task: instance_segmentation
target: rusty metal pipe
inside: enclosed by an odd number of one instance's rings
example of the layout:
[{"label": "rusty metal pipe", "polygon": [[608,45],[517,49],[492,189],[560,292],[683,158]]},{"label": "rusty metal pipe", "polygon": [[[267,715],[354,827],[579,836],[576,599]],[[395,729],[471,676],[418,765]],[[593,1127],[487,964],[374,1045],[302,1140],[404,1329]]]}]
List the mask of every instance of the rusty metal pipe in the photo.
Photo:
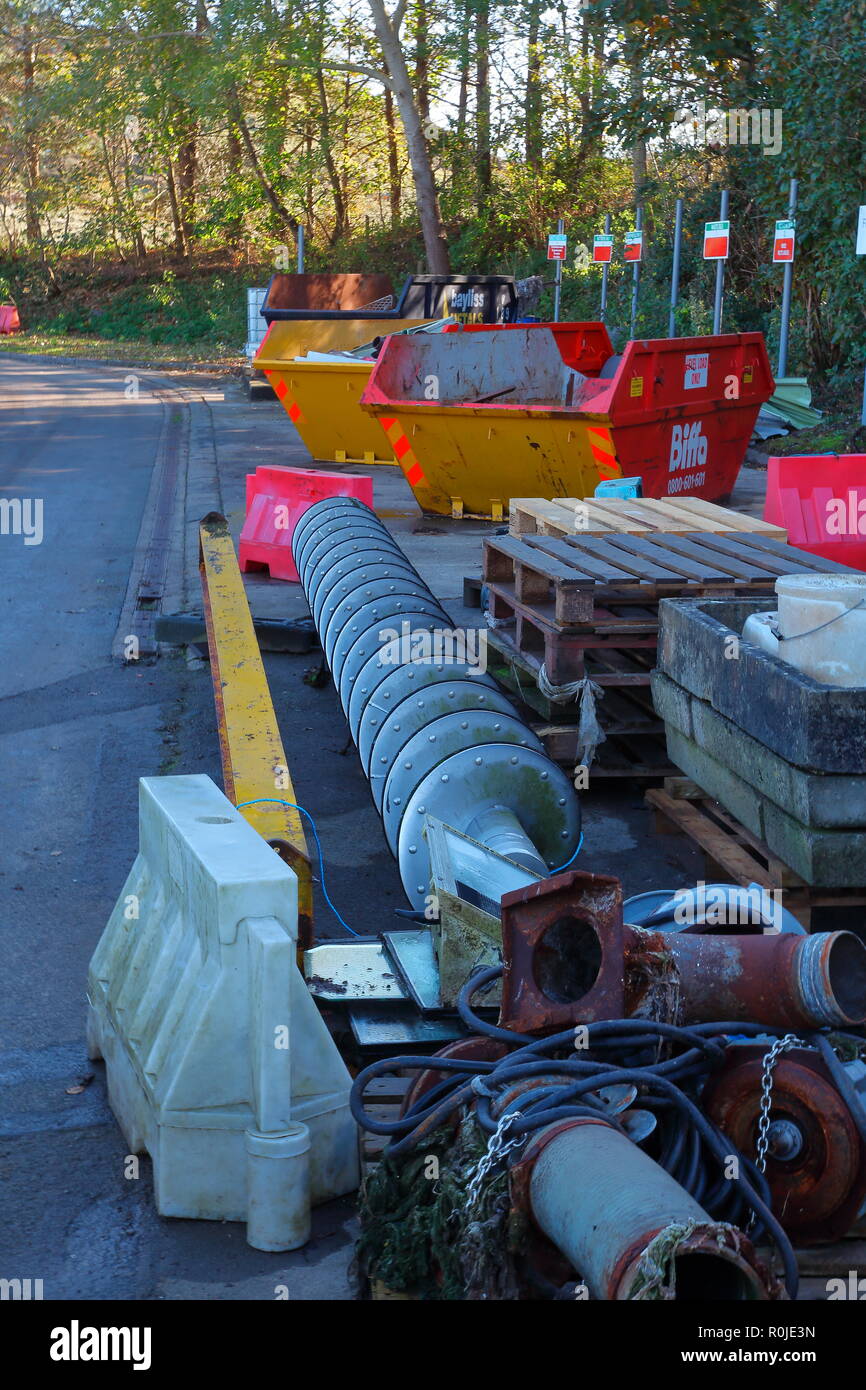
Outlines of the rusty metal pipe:
[{"label": "rusty metal pipe", "polygon": [[[627,927],[626,957],[633,963],[641,959],[647,963],[646,974],[651,980],[669,980],[672,966],[678,991],[678,1017],[684,1024],[720,1020],[747,1021],[785,1029],[856,1025],[866,1021],[866,946],[852,933],[844,931],[803,936],[788,934],[713,936],[682,933],[650,933]],[[642,997],[631,999],[629,1012],[638,1011],[652,989],[652,983]],[[633,982],[645,975],[641,970],[632,975]]]},{"label": "rusty metal pipe", "polygon": [[747,1239],[724,1223],[718,1223],[660,1166],[616,1129],[601,1120],[579,1119],[545,1129],[534,1139],[521,1162],[532,1164],[528,1198],[535,1222],[572,1265],[594,1298],[615,1302],[648,1295],[647,1281],[660,1271],[667,1286],[673,1283],[673,1297],[678,1301],[763,1300],[769,1295]]}]

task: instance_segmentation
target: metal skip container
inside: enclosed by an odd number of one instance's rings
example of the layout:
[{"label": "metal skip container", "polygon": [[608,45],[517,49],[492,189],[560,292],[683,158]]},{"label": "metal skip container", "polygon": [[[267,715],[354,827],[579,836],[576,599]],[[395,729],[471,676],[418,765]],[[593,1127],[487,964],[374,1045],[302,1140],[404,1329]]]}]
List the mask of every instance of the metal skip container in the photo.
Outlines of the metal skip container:
[{"label": "metal skip container", "polygon": [[381,276],[279,276],[273,278],[261,311],[270,326],[252,366],[265,374],[314,460],[343,463],[395,463],[393,448],[378,422],[359,406],[369,377],[372,359],[316,360],[317,355],[348,352],[389,334],[405,332],[445,316],[493,323],[515,313],[516,297],[512,277],[414,276],[407,279],[399,295],[392,292],[388,278]]},{"label": "metal skip container", "polygon": [[[694,496],[714,500],[726,497],[733,487],[762,404],[775,389],[763,336],[758,333],[629,342],[620,357],[609,351],[603,361],[581,363],[580,329],[585,333],[588,358],[598,349],[597,325],[561,325],[456,332],[452,335],[389,337],[380,353],[360,403],[381,422],[422,509],[444,515],[500,518],[512,496],[591,496],[599,482],[623,476],[641,476],[644,497]],[[563,329],[575,330],[567,352],[557,343]]]}]

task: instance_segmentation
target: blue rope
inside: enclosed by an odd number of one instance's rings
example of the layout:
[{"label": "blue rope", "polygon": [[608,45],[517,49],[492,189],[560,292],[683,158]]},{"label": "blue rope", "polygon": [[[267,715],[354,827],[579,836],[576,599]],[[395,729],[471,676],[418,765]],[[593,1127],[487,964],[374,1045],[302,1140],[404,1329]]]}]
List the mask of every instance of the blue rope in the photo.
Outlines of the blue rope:
[{"label": "blue rope", "polygon": [[322,891],[327,904],[338,921],[352,936],[359,937],[365,935],[351,928],[343,918],[333,903],[328,893],[326,885],[323,853],[314,819],[310,812],[301,806],[278,798],[257,798],[238,805],[236,809],[240,810],[246,807],[264,803],[279,804],[296,810],[305,816],[309,821],[318,854],[321,885]]},{"label": "blue rope", "polygon": [[574,862],[581,850],[584,839],[584,833],[581,831],[577,847],[570,859],[563,864],[556,868],[549,870],[549,875],[553,876],[567,869]]}]

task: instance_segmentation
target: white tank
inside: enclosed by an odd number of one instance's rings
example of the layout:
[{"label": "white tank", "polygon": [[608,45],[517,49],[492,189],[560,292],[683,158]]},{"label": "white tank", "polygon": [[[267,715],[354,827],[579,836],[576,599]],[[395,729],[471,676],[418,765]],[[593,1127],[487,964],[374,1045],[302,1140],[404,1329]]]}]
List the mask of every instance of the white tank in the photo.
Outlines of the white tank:
[{"label": "white tank", "polygon": [[795,575],[778,578],[775,586],[778,599],[778,613],[753,614],[744,626],[743,637],[788,662],[821,683],[843,687],[866,686],[866,574],[853,573],[849,575]]}]

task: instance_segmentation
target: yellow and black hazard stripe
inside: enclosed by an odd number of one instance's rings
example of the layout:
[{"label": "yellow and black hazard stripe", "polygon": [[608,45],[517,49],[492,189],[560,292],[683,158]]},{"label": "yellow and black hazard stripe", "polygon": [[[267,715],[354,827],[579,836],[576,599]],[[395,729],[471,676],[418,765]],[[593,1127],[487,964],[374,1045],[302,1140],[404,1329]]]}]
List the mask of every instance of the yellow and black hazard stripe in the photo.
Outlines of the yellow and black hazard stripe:
[{"label": "yellow and black hazard stripe", "polygon": [[590,449],[599,473],[599,477],[603,481],[623,476],[621,467],[617,460],[614,444],[609,429],[601,426],[587,426]]}]

